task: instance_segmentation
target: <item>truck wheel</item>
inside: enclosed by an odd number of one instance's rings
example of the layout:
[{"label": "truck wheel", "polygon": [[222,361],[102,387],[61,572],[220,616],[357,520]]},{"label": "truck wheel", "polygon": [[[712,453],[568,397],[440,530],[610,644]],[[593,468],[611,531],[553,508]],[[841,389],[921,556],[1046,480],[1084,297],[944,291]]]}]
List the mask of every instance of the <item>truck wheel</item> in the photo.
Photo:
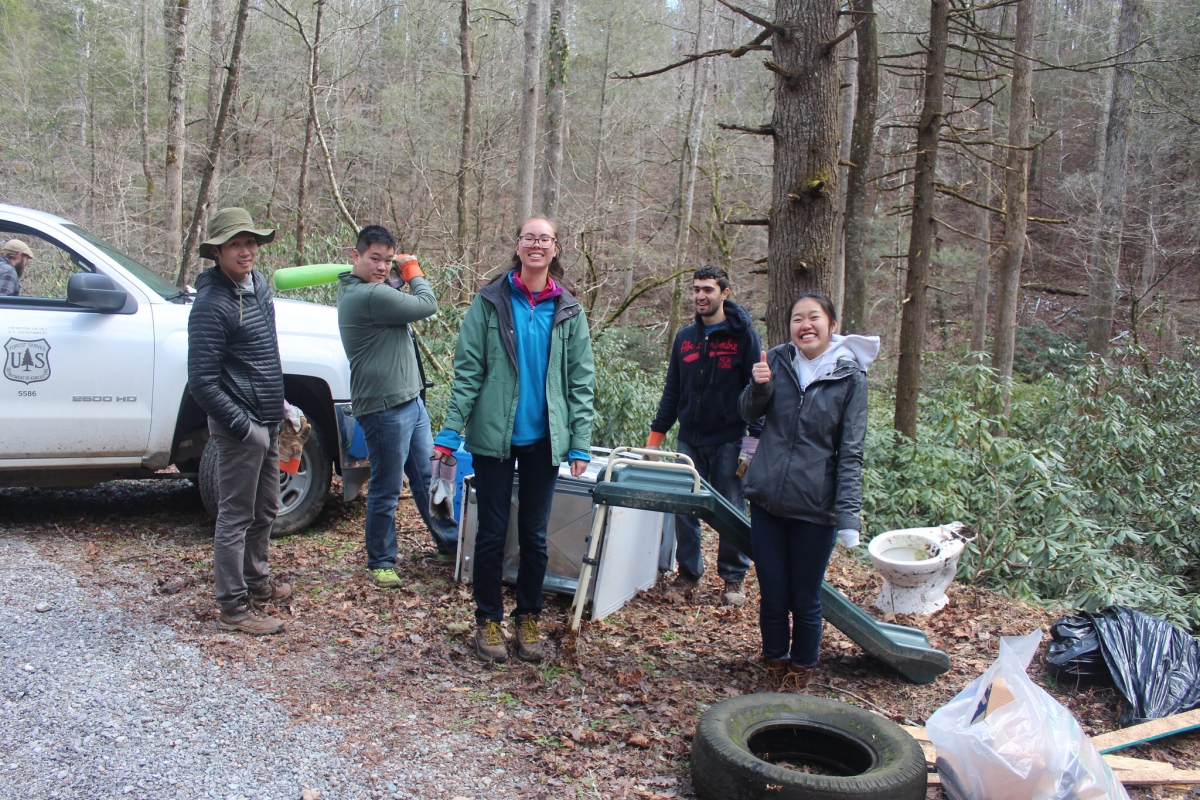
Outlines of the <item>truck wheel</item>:
[{"label": "truck wheel", "polygon": [[702,800],[750,800],[762,797],[777,800],[925,800],[927,783],[925,758],[917,742],[897,725],[854,706],[801,694],[763,694],[742,695],[716,704],[703,715],[694,735],[691,764],[694,790]]},{"label": "truck wheel", "polygon": [[[321,433],[316,422],[309,418],[312,431],[304,447],[298,472],[294,475],[280,470],[280,507],[271,535],[277,537],[293,534],[307,528],[321,511],[329,494],[332,476],[332,462],[325,452]],[[199,491],[205,509],[215,520],[219,503],[216,444],[211,438],[203,451],[198,472]]]}]

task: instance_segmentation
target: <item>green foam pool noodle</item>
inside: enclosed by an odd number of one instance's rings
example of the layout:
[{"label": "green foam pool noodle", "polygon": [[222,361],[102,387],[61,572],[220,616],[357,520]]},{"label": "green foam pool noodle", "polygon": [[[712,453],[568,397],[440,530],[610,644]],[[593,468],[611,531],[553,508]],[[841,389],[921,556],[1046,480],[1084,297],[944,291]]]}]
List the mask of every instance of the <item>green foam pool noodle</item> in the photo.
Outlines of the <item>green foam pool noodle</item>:
[{"label": "green foam pool noodle", "polygon": [[299,288],[332,283],[336,282],[341,274],[351,270],[352,266],[348,264],[316,264],[277,269],[271,277],[277,290],[283,290]]}]

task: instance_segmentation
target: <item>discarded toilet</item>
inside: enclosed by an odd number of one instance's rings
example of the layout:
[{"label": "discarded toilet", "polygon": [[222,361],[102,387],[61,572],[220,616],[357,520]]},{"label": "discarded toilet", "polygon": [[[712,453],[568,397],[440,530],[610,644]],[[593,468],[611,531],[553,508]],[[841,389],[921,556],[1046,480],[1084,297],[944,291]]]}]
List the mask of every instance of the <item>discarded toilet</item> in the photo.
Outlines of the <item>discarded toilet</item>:
[{"label": "discarded toilet", "polygon": [[873,538],[868,547],[869,556],[875,567],[885,578],[874,607],[886,612],[923,615],[931,614],[943,608],[948,601],[945,591],[954,579],[958,563],[965,545],[969,540],[961,536],[964,526],[960,521],[940,526],[904,529],[885,532]]}]

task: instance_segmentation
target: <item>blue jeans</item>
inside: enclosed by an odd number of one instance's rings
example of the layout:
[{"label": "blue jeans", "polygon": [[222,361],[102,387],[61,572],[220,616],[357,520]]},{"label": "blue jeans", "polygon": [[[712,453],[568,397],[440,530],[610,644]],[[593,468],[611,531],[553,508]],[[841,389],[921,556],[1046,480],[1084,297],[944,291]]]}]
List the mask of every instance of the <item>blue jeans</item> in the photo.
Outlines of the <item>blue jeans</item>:
[{"label": "blue jeans", "polygon": [[788,658],[799,666],[813,667],[817,664],[823,624],[820,589],[834,546],[836,531],[834,526],[824,526],[799,520],[773,516],[752,502],[751,507],[751,539],[760,591],[760,627],[763,643],[763,656],[767,659]]},{"label": "blue jeans", "polygon": [[[741,445],[740,441],[720,445],[695,446],[679,441],[678,451],[691,457],[700,476],[740,511],[745,511],[742,481],[736,474],[737,463]],[[676,515],[677,562],[680,572],[697,579],[703,575],[704,565],[701,550],[701,529],[699,520],[691,516]],[[719,536],[718,561],[718,574],[725,582],[742,583],[750,564],[749,559],[734,546]]]},{"label": "blue jeans", "polygon": [[408,458],[404,466],[404,472],[408,478],[415,506],[430,532],[439,554],[452,554],[457,551],[458,525],[453,519],[434,518],[430,513],[429,494],[432,477],[431,462],[433,455],[433,441],[430,422],[424,403],[418,397],[416,401],[419,411],[418,419],[410,440]]},{"label": "blue jeans", "polygon": [[415,399],[387,409],[358,417],[367,446],[371,472],[369,484],[365,524],[365,537],[368,569],[385,569],[394,567],[397,554],[395,518],[402,482],[402,469],[409,456],[411,441],[420,416],[420,399]]},{"label": "blue jeans", "polygon": [[552,461],[549,437],[531,445],[513,446],[507,460],[473,454],[478,520],[474,554],[473,581],[477,622],[489,619],[500,623],[503,617],[502,578],[504,551],[508,534],[514,473],[519,463],[518,519],[519,562],[514,616],[539,615],[542,607],[542,590],[547,564],[547,527],[558,474],[558,465]]}]

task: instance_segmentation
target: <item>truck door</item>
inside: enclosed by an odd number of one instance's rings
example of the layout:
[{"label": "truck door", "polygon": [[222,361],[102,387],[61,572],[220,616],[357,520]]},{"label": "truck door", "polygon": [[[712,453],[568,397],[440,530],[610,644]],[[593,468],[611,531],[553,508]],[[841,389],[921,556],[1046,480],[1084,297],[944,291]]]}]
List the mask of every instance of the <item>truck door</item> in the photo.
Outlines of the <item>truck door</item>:
[{"label": "truck door", "polygon": [[[72,460],[73,464],[144,456],[150,432],[154,362],[153,312],[144,292],[136,284],[95,262],[44,234],[24,227],[8,231],[0,224],[0,239],[21,238],[34,252],[21,279],[21,297],[0,297],[0,350],[5,360],[0,386],[0,459]],[[132,297],[123,310],[107,313],[68,304],[66,286],[71,275],[82,272],[106,274]],[[52,460],[41,466],[55,466]]]}]

